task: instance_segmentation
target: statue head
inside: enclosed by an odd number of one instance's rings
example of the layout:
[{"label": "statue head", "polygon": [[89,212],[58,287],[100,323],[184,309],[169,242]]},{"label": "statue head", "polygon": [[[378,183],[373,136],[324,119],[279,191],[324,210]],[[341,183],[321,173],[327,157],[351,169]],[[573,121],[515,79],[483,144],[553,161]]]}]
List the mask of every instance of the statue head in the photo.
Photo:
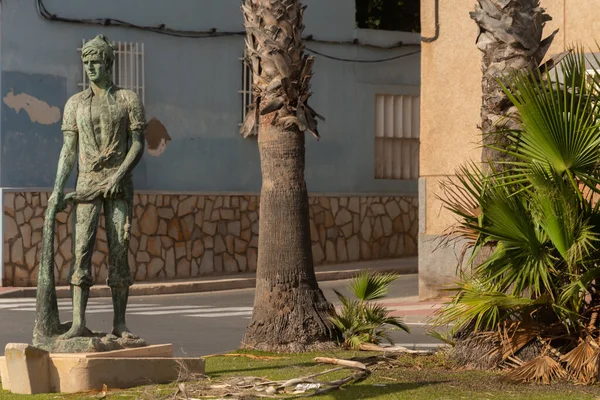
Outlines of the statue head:
[{"label": "statue head", "polygon": [[114,48],[104,35],[100,34],[93,39],[85,43],[82,49],[82,59],[86,73],[90,81],[97,84],[110,82],[112,79],[112,70],[115,57],[114,52]]}]

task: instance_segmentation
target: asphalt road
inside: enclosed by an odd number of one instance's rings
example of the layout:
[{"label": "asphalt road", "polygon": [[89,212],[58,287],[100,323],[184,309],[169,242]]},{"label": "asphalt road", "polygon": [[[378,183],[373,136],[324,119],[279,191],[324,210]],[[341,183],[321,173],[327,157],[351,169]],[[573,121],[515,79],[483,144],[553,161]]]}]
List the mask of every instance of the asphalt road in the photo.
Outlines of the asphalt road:
[{"label": "asphalt road", "polygon": [[[176,356],[199,356],[234,350],[238,348],[250,318],[254,296],[254,289],[237,290],[179,295],[148,296],[130,297],[127,320],[129,328],[152,344],[173,343]],[[33,299],[0,299],[0,348],[4,348],[6,343],[13,342],[27,343],[32,341],[35,304]],[[112,322],[112,308],[110,298],[94,298],[89,301],[87,316],[88,328],[99,331],[110,331]],[[417,322],[418,318],[414,316],[406,319],[410,323],[411,333],[393,332],[392,337],[396,343],[409,346],[427,347],[436,341],[425,334],[426,327]],[[405,275],[393,282],[388,299],[417,297],[417,275]],[[346,288],[348,281],[339,281],[321,282],[320,286],[328,300],[338,304],[333,289],[347,293]],[[69,299],[60,299],[59,304],[62,322],[71,320]]]}]

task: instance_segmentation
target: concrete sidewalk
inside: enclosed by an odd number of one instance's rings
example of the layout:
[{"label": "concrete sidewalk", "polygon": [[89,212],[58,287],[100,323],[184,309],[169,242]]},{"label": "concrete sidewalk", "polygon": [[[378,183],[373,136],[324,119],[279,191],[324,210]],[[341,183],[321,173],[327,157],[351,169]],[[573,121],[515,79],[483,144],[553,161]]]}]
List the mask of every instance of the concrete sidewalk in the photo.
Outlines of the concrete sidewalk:
[{"label": "concrete sidewalk", "polygon": [[[130,289],[130,295],[134,296],[207,292],[238,289],[254,288],[256,283],[255,273],[244,273],[242,274],[214,276],[182,280],[158,281],[138,283],[133,285]],[[352,277],[364,269],[382,272],[396,272],[400,274],[414,274],[418,272],[418,261],[416,256],[398,259],[376,260],[319,267],[315,268],[318,282],[347,279]],[[36,296],[36,287],[0,287],[0,298],[24,298]],[[90,297],[110,297],[110,289],[104,285],[92,286]],[[58,298],[70,298],[69,286],[58,286],[56,290]]]},{"label": "concrete sidewalk", "polygon": [[385,299],[380,302],[390,310],[389,316],[402,317],[404,321],[413,324],[418,324],[420,323],[426,326],[435,315],[444,305],[444,303],[450,300],[449,298],[440,299],[432,301],[419,301],[418,297],[412,297],[389,299]]}]

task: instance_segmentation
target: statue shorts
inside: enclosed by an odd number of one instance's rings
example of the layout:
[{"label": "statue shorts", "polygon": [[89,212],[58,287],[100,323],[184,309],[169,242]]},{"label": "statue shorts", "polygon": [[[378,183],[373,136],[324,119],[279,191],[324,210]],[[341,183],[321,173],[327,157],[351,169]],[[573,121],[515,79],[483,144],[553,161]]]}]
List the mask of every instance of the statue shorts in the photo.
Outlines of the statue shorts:
[{"label": "statue shorts", "polygon": [[128,287],[132,285],[133,280],[128,261],[128,249],[129,241],[127,237],[126,227],[131,218],[130,213],[130,200],[123,198],[107,199],[100,196],[89,202],[81,202],[75,205],[73,222],[74,230],[73,258],[69,280],[70,284],[83,287],[89,287],[93,285],[94,279],[92,275],[92,257],[96,241],[96,235],[101,210],[104,209],[106,232],[109,253],[108,258],[108,274],[107,285],[112,288],[117,287]]}]

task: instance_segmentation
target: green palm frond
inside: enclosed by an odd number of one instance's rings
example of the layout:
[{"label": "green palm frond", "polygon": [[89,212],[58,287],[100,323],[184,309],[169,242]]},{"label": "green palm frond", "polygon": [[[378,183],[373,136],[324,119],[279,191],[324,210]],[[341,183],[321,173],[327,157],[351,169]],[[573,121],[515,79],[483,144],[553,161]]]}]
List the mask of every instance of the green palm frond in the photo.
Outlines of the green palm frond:
[{"label": "green palm frond", "polygon": [[363,271],[353,279],[350,284],[350,290],[357,299],[361,301],[371,301],[383,298],[388,293],[390,284],[399,277],[394,273],[369,273],[369,271]]},{"label": "green palm frond", "polygon": [[590,84],[585,73],[586,66],[585,55],[581,52],[574,52],[567,56],[561,65],[561,71],[548,72],[542,75],[538,72],[521,72],[513,74],[502,81],[503,90],[519,111],[523,131],[512,135],[511,139],[519,150],[512,153],[518,160],[525,163],[525,168],[532,163],[539,163],[561,174],[569,172],[573,177],[597,183],[597,162],[600,157],[600,126],[598,122],[600,107],[597,84]]},{"label": "green palm frond", "polygon": [[594,267],[587,270],[583,273],[578,275],[572,276],[570,282],[562,287],[562,290],[559,296],[559,304],[564,305],[570,304],[574,305],[577,310],[583,301],[586,294],[590,293],[590,284],[597,279],[600,278],[600,266],[597,267]]},{"label": "green palm frond", "polygon": [[458,331],[472,325],[475,331],[495,329],[503,319],[524,314],[533,305],[545,303],[549,300],[545,297],[537,299],[533,299],[511,295],[499,290],[498,286],[475,279],[461,283],[457,289],[459,293],[454,299],[443,307],[432,320],[433,326],[437,327],[454,323],[453,331]]},{"label": "green palm frond", "polygon": [[475,246],[480,239],[480,234],[479,229],[481,226],[483,215],[480,205],[488,184],[486,176],[478,165],[473,162],[458,168],[455,174],[455,179],[448,177],[440,181],[441,195],[436,196],[442,202],[444,207],[458,217],[458,222],[444,233],[444,243],[457,239],[466,240],[470,247]]},{"label": "green palm frond", "polygon": [[385,325],[390,325],[405,331],[406,332],[410,332],[410,330],[406,324],[399,317],[389,316],[389,310],[384,305],[376,303],[369,303],[364,306],[363,310],[364,316],[364,320],[368,323],[374,325],[380,326]]},{"label": "green palm frond", "polygon": [[427,335],[439,341],[447,344],[453,347],[456,345],[456,341],[453,338],[452,330],[444,332],[441,332],[437,330],[428,330]]}]

